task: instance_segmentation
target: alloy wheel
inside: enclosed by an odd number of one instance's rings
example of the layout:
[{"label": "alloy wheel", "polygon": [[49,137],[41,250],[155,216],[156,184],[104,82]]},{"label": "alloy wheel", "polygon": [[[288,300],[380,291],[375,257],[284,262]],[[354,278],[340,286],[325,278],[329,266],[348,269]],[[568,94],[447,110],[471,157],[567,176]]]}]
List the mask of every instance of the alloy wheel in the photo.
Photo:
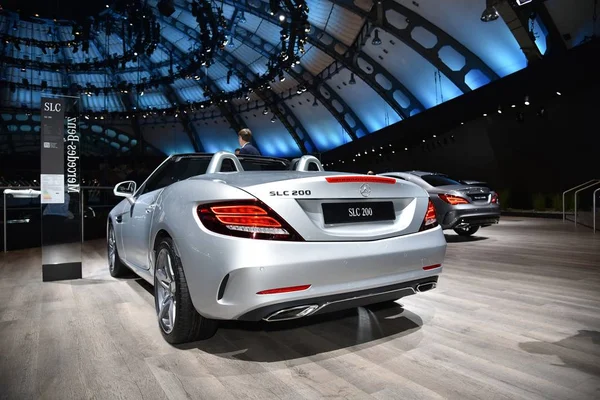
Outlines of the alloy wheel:
[{"label": "alloy wheel", "polygon": [[170,253],[165,249],[161,249],[158,255],[156,265],[155,289],[157,313],[160,327],[165,333],[169,334],[174,328],[176,317],[176,285]]},{"label": "alloy wheel", "polygon": [[110,227],[109,232],[108,243],[108,258],[110,271],[113,272],[115,267],[116,259],[116,242],[114,228]]}]

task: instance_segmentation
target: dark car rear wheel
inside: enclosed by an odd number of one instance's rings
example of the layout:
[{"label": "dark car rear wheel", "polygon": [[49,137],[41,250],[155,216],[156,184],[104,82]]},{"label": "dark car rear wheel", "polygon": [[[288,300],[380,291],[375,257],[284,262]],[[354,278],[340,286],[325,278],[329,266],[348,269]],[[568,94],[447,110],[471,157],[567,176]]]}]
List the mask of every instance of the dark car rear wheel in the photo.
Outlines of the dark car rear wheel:
[{"label": "dark car rear wheel", "polygon": [[114,227],[110,223],[107,241],[107,254],[108,258],[109,270],[111,276],[116,278],[121,277],[128,275],[130,271],[128,269],[121,260],[118,252],[115,232]]},{"label": "dark car rear wheel", "polygon": [[474,234],[479,230],[479,226],[469,226],[471,227],[461,228],[454,228],[454,230],[458,235],[463,236],[470,236]]},{"label": "dark car rear wheel", "polygon": [[160,330],[166,341],[172,344],[177,344],[210,338],[217,332],[218,322],[203,317],[197,312],[192,303],[182,265],[181,261],[175,252],[172,239],[167,237],[162,240],[156,249],[156,260],[154,284],[155,304]]}]

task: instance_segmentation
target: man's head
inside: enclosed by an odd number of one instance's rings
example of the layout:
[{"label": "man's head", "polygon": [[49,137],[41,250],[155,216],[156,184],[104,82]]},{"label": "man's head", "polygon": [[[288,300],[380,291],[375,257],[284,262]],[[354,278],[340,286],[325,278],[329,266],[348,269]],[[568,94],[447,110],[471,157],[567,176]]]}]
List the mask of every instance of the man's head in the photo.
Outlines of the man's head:
[{"label": "man's head", "polygon": [[376,174],[372,171],[369,171],[368,170],[367,175],[374,175]]},{"label": "man's head", "polygon": [[251,142],[252,138],[252,133],[250,129],[246,128],[244,128],[238,132],[238,139],[239,143],[242,147],[247,143]]}]

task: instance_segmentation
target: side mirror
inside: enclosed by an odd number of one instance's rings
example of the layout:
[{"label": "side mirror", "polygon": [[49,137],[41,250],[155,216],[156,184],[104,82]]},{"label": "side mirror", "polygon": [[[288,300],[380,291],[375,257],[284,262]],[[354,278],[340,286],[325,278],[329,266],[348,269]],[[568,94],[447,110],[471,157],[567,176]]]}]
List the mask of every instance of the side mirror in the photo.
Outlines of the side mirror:
[{"label": "side mirror", "polygon": [[124,197],[128,199],[128,200],[131,199],[136,190],[137,186],[135,182],[133,181],[125,181],[119,183],[115,186],[113,190],[113,194],[118,197]]}]

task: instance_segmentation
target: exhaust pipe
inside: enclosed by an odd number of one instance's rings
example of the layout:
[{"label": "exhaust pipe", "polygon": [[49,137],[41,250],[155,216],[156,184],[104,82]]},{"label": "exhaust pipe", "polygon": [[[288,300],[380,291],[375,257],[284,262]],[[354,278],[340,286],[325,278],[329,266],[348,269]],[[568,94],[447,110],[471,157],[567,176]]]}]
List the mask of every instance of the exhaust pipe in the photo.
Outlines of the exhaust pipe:
[{"label": "exhaust pipe", "polygon": [[434,282],[427,282],[429,283],[424,283],[417,285],[416,290],[416,291],[420,293],[428,291],[433,289],[436,288],[437,284]]},{"label": "exhaust pipe", "polygon": [[319,309],[319,305],[303,305],[290,308],[283,309],[276,312],[263,319],[268,322],[280,321],[296,319],[300,318],[305,317],[314,313]]}]

